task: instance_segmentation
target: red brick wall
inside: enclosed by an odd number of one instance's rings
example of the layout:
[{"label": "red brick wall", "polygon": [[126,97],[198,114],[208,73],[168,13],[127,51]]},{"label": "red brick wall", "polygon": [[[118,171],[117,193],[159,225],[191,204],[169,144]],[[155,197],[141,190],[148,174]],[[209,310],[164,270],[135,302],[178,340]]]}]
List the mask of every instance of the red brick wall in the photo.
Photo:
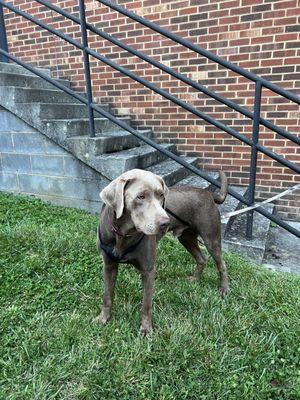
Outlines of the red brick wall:
[{"label": "red brick wall", "polygon": [[[229,1],[193,0],[142,0],[138,1],[118,0],[116,2],[206,49],[295,93],[300,94],[300,0],[233,0]],[[247,184],[250,154],[249,147],[196,117],[139,84],[92,58],[93,95],[100,101],[111,103],[118,115],[131,114],[138,125],[152,127],[158,139],[175,143],[182,154],[199,155],[201,165],[208,170],[225,169],[233,184]],[[112,10],[94,0],[86,0],[87,17],[89,22],[167,65],[241,105],[253,110],[254,83],[215,64]],[[30,63],[51,68],[54,74],[60,77],[69,77],[75,90],[84,90],[84,76],[81,51],[9,11],[5,14],[10,51]],[[239,114],[187,86],[108,42],[91,34],[89,38],[91,47],[116,62],[182,99],[247,136],[251,136],[251,121]],[[265,89],[262,101],[262,115],[281,127],[299,135],[300,107]],[[259,154],[257,182],[261,189],[262,196],[269,197],[270,191],[275,192],[300,181],[299,177],[266,156]],[[79,40],[80,36],[78,26],[33,1],[25,0],[13,0],[13,4]],[[260,143],[296,163],[300,161],[299,147],[262,127],[260,131]],[[299,219],[299,195],[281,201],[281,213],[285,218]],[[77,0],[56,0],[52,2],[70,12],[78,13]]]}]

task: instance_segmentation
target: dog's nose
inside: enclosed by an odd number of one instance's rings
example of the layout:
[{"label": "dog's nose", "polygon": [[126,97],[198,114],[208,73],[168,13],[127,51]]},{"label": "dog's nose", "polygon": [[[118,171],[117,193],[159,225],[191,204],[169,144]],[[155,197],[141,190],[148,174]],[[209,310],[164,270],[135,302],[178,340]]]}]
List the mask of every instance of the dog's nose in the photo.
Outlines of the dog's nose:
[{"label": "dog's nose", "polygon": [[170,218],[166,216],[162,216],[164,217],[159,218],[158,222],[160,229],[163,229],[164,230],[168,228],[170,222]]}]

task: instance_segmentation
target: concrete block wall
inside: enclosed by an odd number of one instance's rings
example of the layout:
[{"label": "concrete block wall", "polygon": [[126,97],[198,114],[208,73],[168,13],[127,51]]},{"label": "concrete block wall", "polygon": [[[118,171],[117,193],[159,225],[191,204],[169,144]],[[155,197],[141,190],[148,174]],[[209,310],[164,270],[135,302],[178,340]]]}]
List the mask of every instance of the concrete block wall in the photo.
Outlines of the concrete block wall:
[{"label": "concrete block wall", "polygon": [[39,132],[15,116],[4,109],[0,109],[0,191],[36,196],[53,204],[84,209],[94,213],[100,210],[100,202],[99,193],[109,182],[106,178],[83,163]]}]

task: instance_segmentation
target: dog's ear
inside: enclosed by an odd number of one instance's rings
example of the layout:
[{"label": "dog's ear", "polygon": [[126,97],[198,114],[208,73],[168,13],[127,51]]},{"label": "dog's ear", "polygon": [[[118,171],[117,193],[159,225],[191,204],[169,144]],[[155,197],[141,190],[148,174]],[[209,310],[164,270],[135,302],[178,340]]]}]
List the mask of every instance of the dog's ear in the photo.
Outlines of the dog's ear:
[{"label": "dog's ear", "polygon": [[121,217],[123,213],[124,207],[124,192],[125,186],[128,181],[127,179],[123,179],[121,176],[113,181],[100,192],[100,197],[106,205],[107,205],[113,208],[116,213],[116,217],[117,219]]},{"label": "dog's ear", "polygon": [[166,198],[169,191],[169,190],[163,179],[160,176],[159,178],[162,184],[164,193],[163,208],[165,208]]}]

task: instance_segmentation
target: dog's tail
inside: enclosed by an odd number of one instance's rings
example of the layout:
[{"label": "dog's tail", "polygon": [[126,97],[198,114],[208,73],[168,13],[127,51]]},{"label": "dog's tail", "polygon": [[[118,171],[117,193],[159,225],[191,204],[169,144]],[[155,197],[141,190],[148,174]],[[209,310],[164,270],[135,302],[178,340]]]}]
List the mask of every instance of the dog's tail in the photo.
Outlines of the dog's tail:
[{"label": "dog's tail", "polygon": [[225,200],[228,193],[228,181],[226,176],[224,172],[220,170],[219,175],[219,179],[221,183],[221,188],[217,191],[212,193],[215,203],[220,204],[222,204]]}]

